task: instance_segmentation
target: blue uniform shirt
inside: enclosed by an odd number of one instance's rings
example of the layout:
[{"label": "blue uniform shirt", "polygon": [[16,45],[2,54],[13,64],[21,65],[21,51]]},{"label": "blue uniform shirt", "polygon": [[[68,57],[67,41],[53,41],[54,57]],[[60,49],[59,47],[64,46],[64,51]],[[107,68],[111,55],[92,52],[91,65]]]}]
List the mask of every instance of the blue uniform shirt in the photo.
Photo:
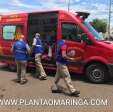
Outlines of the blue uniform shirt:
[{"label": "blue uniform shirt", "polygon": [[59,40],[61,41],[58,41],[57,45],[56,58],[56,62],[63,64],[67,64],[67,60],[62,57],[62,49],[64,45],[65,47],[65,41],[63,40]]},{"label": "blue uniform shirt", "polygon": [[15,43],[13,47],[15,59],[18,61],[27,61],[27,52],[26,43],[24,41],[20,41],[20,40],[16,42]]},{"label": "blue uniform shirt", "polygon": [[43,52],[43,48],[42,43],[39,37],[35,37],[33,41],[33,45],[35,46],[34,51],[35,54],[40,53],[42,54]]}]

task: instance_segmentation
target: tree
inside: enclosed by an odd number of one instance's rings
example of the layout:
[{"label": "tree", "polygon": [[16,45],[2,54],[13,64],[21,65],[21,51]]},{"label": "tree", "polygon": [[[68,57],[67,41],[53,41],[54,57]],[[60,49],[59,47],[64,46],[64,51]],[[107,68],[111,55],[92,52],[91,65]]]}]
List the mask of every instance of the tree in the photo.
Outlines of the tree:
[{"label": "tree", "polygon": [[106,32],[107,24],[106,20],[101,19],[103,20],[99,19],[95,19],[91,22],[93,27],[99,32],[105,33]]}]

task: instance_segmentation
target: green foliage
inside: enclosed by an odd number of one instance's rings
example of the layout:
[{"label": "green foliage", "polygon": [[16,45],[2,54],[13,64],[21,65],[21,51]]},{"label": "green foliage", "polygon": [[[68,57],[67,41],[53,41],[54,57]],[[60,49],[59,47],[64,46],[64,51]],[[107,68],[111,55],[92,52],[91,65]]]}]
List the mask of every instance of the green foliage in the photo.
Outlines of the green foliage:
[{"label": "green foliage", "polygon": [[106,20],[95,19],[91,22],[93,27],[99,32],[105,33],[106,32],[107,24]]}]

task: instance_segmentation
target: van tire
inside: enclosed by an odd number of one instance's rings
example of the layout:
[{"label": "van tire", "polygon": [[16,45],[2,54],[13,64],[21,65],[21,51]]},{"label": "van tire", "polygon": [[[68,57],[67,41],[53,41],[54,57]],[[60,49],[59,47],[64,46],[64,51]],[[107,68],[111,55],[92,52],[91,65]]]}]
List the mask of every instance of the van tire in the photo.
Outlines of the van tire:
[{"label": "van tire", "polygon": [[89,80],[90,81],[94,83],[105,83],[103,82],[108,81],[108,71],[105,65],[98,63],[93,63],[95,64],[90,64],[86,69],[86,73],[87,77]]}]

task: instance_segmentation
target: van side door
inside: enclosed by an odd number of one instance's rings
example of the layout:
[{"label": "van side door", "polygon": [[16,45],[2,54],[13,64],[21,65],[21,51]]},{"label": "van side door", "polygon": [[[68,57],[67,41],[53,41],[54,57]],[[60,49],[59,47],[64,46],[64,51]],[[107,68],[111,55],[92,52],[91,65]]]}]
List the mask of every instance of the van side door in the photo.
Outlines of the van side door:
[{"label": "van side door", "polygon": [[82,31],[75,23],[69,22],[62,22],[61,25],[62,35],[62,39],[64,39],[65,40],[68,47],[68,51],[67,52],[71,50],[74,50],[75,51],[75,55],[74,58],[80,57],[81,59],[78,61],[73,64],[75,65],[77,65],[73,67],[74,71],[79,71],[79,67],[80,68],[83,61],[83,57],[85,52],[85,43],[82,41],[81,36],[83,32]]}]

